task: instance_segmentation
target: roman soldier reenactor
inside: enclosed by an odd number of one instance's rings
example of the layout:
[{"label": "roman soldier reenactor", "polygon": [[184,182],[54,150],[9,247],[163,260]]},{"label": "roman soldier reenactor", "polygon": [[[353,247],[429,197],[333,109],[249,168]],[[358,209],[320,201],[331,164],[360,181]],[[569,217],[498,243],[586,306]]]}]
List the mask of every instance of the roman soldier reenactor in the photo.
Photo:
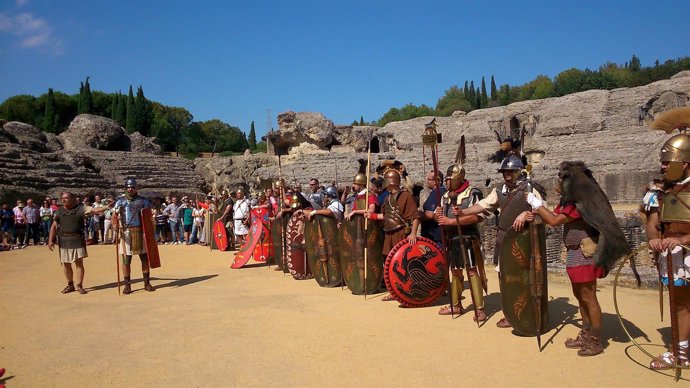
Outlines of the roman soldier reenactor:
[{"label": "roman soldier reenactor", "polygon": [[[382,220],[384,232],[383,251],[384,257],[388,255],[392,248],[406,237],[412,245],[416,242],[420,219],[420,214],[411,192],[401,185],[407,174],[404,166],[400,161],[386,160],[377,169],[378,173],[384,177],[384,188],[389,194],[384,200],[382,204],[382,213],[366,213],[371,220]],[[396,300],[389,294],[381,300],[387,301]]]},{"label": "roman soldier reenactor", "polygon": [[464,282],[463,269],[467,272],[471,289],[470,289],[475,311],[474,321],[483,322],[487,317],[484,311],[484,292],[486,284],[478,223],[483,220],[483,214],[455,216],[453,214],[453,208],[468,209],[483,198],[482,192],[471,185],[470,181],[465,178],[465,169],[459,162],[448,167],[445,179],[445,185],[447,189],[442,198],[441,206],[435,209],[435,219],[444,229],[446,256],[449,262],[452,279],[451,300],[451,305],[444,307],[439,311],[439,315],[461,315],[463,311],[461,301]]},{"label": "roman soldier reenactor", "polygon": [[141,210],[145,208],[151,208],[151,202],[146,198],[139,195],[137,189],[137,183],[134,178],[126,179],[125,186],[126,192],[115,201],[113,209],[114,211],[112,221],[114,234],[120,236],[119,253],[124,256],[122,260],[125,286],[123,290],[123,294],[131,294],[131,279],[130,281],[132,255],[138,254],[141,262],[145,290],[151,292],[156,291],[150,282],[150,268],[142,229]]},{"label": "roman soldier reenactor", "polygon": [[687,129],[690,125],[690,107],[682,107],[663,113],[657,117],[651,126],[656,129],[664,130],[669,134],[678,128],[681,133],[670,138],[662,146],[660,156],[663,185],[661,192],[656,191],[647,197],[646,203],[649,209],[647,213],[646,232],[649,239],[649,246],[659,254],[656,258],[661,282],[668,287],[672,338],[671,351],[664,353],[651,361],[650,368],[656,370],[676,368],[676,378],[680,377],[680,367],[689,367],[688,344],[690,336],[690,248],[690,173],[690,134]]}]

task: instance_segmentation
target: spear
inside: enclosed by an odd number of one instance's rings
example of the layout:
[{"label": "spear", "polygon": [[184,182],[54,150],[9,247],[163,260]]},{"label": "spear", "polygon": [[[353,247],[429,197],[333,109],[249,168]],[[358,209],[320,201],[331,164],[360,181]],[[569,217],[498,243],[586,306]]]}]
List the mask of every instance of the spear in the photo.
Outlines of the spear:
[{"label": "spear", "polygon": [[[364,217],[364,237],[365,241],[364,248],[364,277],[363,281],[364,295],[365,301],[367,296],[367,276],[368,254],[368,217]],[[369,188],[370,176],[371,154],[370,146],[371,140],[371,133],[370,131],[369,141],[367,145],[367,166],[365,200],[365,211],[368,212],[369,204]]]}]

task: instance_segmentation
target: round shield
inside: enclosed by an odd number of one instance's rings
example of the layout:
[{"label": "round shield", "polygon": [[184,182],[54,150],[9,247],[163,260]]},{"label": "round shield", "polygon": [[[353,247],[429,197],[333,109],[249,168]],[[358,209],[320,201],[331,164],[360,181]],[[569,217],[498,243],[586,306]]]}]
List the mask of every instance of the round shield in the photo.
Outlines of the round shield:
[{"label": "round shield", "polygon": [[338,229],[336,221],[334,218],[321,215],[315,215],[311,221],[305,221],[305,236],[308,262],[315,279],[321,287],[335,287],[342,284],[342,275],[338,245]]},{"label": "round shield", "polygon": [[300,280],[308,279],[313,277],[306,257],[304,238],[304,226],[305,218],[303,210],[297,210],[288,221],[286,234],[287,238],[287,262],[288,268],[291,274],[295,279]]},{"label": "round shield", "polygon": [[387,257],[384,267],[384,276],[386,287],[393,297],[402,305],[406,307],[419,307],[428,306],[443,294],[447,287],[448,279],[448,266],[446,258],[438,245],[431,240],[423,237],[418,237],[415,244],[410,244],[406,238],[394,246]]},{"label": "round shield", "polygon": [[365,229],[365,221],[363,215],[354,215],[350,220],[346,220],[341,224],[339,244],[341,265],[344,281],[353,294],[360,295],[365,293],[365,282],[367,294],[373,293],[380,287],[383,276],[383,266],[385,257],[381,254],[384,236],[382,228],[379,223],[368,221]]}]

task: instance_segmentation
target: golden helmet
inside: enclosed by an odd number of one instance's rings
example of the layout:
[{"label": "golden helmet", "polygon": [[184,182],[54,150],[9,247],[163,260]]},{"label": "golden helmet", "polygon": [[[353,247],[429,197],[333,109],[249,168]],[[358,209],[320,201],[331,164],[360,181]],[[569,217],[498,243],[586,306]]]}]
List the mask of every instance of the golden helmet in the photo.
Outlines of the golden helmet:
[{"label": "golden helmet", "polygon": [[664,179],[668,181],[673,181],[678,180],[684,177],[683,162],[690,162],[690,134],[682,133],[672,137],[665,142],[662,147],[660,153],[660,161],[670,163],[664,174]]},{"label": "golden helmet", "polygon": [[384,174],[383,179],[384,177],[384,188],[388,189],[391,185],[392,186],[400,187],[401,183],[401,175],[399,171],[395,169],[388,169]]},{"label": "golden helmet", "polygon": [[455,163],[448,167],[445,180],[450,180],[449,187],[446,188],[451,191],[457,190],[462,184],[465,180],[465,169],[459,164]]},{"label": "golden helmet", "polygon": [[353,184],[357,184],[359,185],[366,186],[367,180],[366,174],[362,173],[359,173],[355,175],[353,179]]}]

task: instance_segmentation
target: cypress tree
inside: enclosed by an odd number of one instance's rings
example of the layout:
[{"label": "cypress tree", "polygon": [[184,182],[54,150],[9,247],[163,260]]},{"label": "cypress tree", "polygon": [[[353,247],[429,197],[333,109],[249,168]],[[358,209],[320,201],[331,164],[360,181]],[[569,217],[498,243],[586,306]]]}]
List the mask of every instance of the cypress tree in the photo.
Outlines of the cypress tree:
[{"label": "cypress tree", "polygon": [[485,82],[485,78],[483,75],[481,83],[481,94],[480,99],[481,103],[481,107],[484,108],[488,106],[488,99],[486,87]]},{"label": "cypress tree", "polygon": [[467,101],[469,97],[469,90],[468,81],[465,81],[464,86],[463,92],[463,96]]},{"label": "cypress tree", "polygon": [[148,100],[145,98],[142,86],[139,86],[137,92],[134,104],[135,106],[135,128],[143,135],[148,136],[149,131],[150,127],[149,112],[150,109]]},{"label": "cypress tree", "polygon": [[132,87],[130,84],[128,96],[126,102],[126,122],[125,128],[128,133],[132,133],[136,131],[136,121],[135,102]]},{"label": "cypress tree", "polygon": [[92,95],[90,90],[89,77],[87,77],[84,86],[83,108],[83,113],[92,113],[93,111],[93,102]]},{"label": "cypress tree", "polygon": [[257,143],[256,138],[255,125],[253,120],[251,123],[250,129],[248,142],[250,151],[251,150],[256,150],[256,145]]},{"label": "cypress tree", "polygon": [[43,130],[50,133],[56,133],[56,127],[55,104],[53,92],[53,88],[49,88],[48,93],[46,99],[45,109],[43,119]]},{"label": "cypress tree", "polygon": [[110,118],[115,121],[116,121],[116,113],[117,107],[118,97],[117,93],[111,95],[111,104],[110,111],[111,115]]},{"label": "cypress tree", "polygon": [[121,126],[125,128],[126,122],[126,100],[124,96],[118,91],[116,98],[117,102],[116,112],[114,120]]},{"label": "cypress tree", "polygon": [[477,104],[477,100],[473,81],[470,81],[469,92],[469,101],[473,109],[477,109],[478,108]]},{"label": "cypress tree", "polygon": [[482,107],[482,96],[479,86],[476,90],[475,97],[476,95],[476,107],[477,109],[481,109]]},{"label": "cypress tree", "polygon": [[84,83],[80,82],[79,94],[77,112],[79,114],[83,113],[84,101]]},{"label": "cypress tree", "polygon": [[497,89],[496,85],[493,74],[491,77],[491,83],[490,87],[491,89],[490,91],[491,95],[490,97],[491,101],[496,101],[498,97],[497,93]]},{"label": "cypress tree", "polygon": [[363,116],[360,116],[359,126],[360,124],[360,126],[364,126],[365,124],[363,118]]}]

